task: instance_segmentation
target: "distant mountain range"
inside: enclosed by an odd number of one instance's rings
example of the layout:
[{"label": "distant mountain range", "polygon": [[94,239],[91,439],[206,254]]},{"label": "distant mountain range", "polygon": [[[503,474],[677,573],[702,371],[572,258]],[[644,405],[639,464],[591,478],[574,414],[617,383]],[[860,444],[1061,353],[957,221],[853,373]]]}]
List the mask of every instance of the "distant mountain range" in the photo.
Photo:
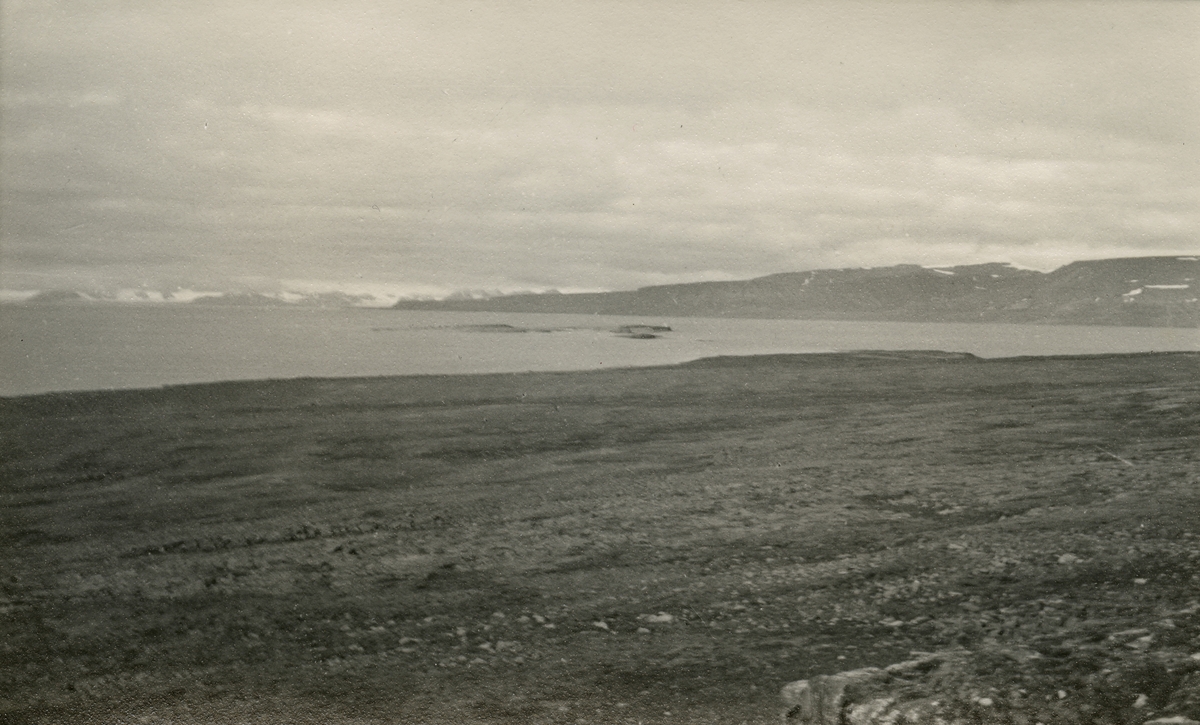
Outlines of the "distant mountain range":
[{"label": "distant mountain range", "polygon": [[139,304],[177,304],[230,307],[309,307],[332,308],[372,306],[384,306],[388,304],[371,295],[345,293],[341,292],[264,294],[255,292],[204,292],[180,299],[164,293],[139,291],[122,295],[107,295],[66,290],[46,290],[9,303],[27,305],[70,305],[100,303]]},{"label": "distant mountain range", "polygon": [[775,274],[750,280],[666,285],[619,292],[519,294],[482,299],[400,300],[393,308],[413,310],[530,312],[681,317],[781,318],[874,321],[1031,323],[1052,324],[1200,327],[1200,256],[1108,259],[1075,262],[1048,273],[1020,269],[1001,263],[930,268],[914,265],[859,269],[834,269]]},{"label": "distant mountain range", "polygon": [[[682,317],[775,318],[874,321],[945,322],[984,322],[1182,327],[1200,327],[1200,259],[1199,255],[1078,261],[1047,273],[999,263],[961,266],[928,267],[905,265],[877,268],[829,269],[777,274],[746,280],[653,286],[630,291],[594,293],[529,292],[505,294],[480,291],[461,292],[441,300],[400,299],[393,308],[412,310],[525,312]],[[63,290],[49,290],[5,302],[26,305],[66,305],[99,303],[172,304],[232,307],[376,307],[390,305],[390,299],[335,291],[317,293],[191,292],[171,294],[142,290],[103,294]]]},{"label": "distant mountain range", "polygon": [[371,295],[353,295],[341,292],[312,293],[306,294],[293,293],[285,297],[250,292],[200,296],[189,303],[195,305],[220,306],[276,306],[280,307],[295,306],[331,308],[332,307],[355,307],[374,300]]}]

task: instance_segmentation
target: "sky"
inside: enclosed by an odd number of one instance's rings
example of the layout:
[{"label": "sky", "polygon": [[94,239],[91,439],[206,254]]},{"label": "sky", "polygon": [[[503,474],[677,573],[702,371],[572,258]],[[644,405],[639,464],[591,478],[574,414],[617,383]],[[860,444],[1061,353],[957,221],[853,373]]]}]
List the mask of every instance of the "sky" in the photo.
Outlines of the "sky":
[{"label": "sky", "polygon": [[1004,262],[1046,271],[1074,260],[1200,252],[1200,4],[1184,2],[799,2],[737,1],[376,2],[366,1],[207,2],[6,0],[0,4],[0,289],[194,294],[197,290],[442,295],[459,290],[606,290],[824,268]]}]

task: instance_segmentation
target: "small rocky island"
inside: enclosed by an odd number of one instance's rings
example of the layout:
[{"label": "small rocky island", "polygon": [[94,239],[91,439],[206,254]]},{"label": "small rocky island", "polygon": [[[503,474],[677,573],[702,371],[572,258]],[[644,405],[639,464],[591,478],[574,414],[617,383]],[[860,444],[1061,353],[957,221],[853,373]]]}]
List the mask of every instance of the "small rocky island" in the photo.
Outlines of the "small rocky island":
[{"label": "small rocky island", "polygon": [[672,331],[672,327],[661,325],[627,325],[616,328],[615,332],[621,336],[633,339],[655,339],[660,337],[663,333]]}]

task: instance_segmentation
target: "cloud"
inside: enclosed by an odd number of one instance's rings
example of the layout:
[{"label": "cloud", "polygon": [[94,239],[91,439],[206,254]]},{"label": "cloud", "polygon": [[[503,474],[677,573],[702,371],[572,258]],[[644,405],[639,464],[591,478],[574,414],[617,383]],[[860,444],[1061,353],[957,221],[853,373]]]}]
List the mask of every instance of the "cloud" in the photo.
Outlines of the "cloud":
[{"label": "cloud", "polygon": [[733,278],[847,263],[1014,261],[1040,266],[1062,259],[1195,251],[1197,224],[1197,79],[1199,10],[1187,4],[702,3],[442,4],[353,2],[337,6],[302,2],[177,6],[149,3],[5,4],[4,114],[0,214],[4,286],[78,280],[134,289],[147,279],[197,289],[301,279],[393,289],[514,288],[622,288],[669,281]]}]

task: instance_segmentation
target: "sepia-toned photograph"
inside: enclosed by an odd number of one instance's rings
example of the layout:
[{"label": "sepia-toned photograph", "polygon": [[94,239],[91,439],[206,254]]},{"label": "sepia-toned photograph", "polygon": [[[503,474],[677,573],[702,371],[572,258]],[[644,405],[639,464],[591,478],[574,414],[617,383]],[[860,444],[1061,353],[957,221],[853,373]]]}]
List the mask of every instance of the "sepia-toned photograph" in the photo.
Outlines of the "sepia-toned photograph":
[{"label": "sepia-toned photograph", "polygon": [[0,725],[1200,725],[1200,3],[1165,0],[593,0],[0,1]]}]

